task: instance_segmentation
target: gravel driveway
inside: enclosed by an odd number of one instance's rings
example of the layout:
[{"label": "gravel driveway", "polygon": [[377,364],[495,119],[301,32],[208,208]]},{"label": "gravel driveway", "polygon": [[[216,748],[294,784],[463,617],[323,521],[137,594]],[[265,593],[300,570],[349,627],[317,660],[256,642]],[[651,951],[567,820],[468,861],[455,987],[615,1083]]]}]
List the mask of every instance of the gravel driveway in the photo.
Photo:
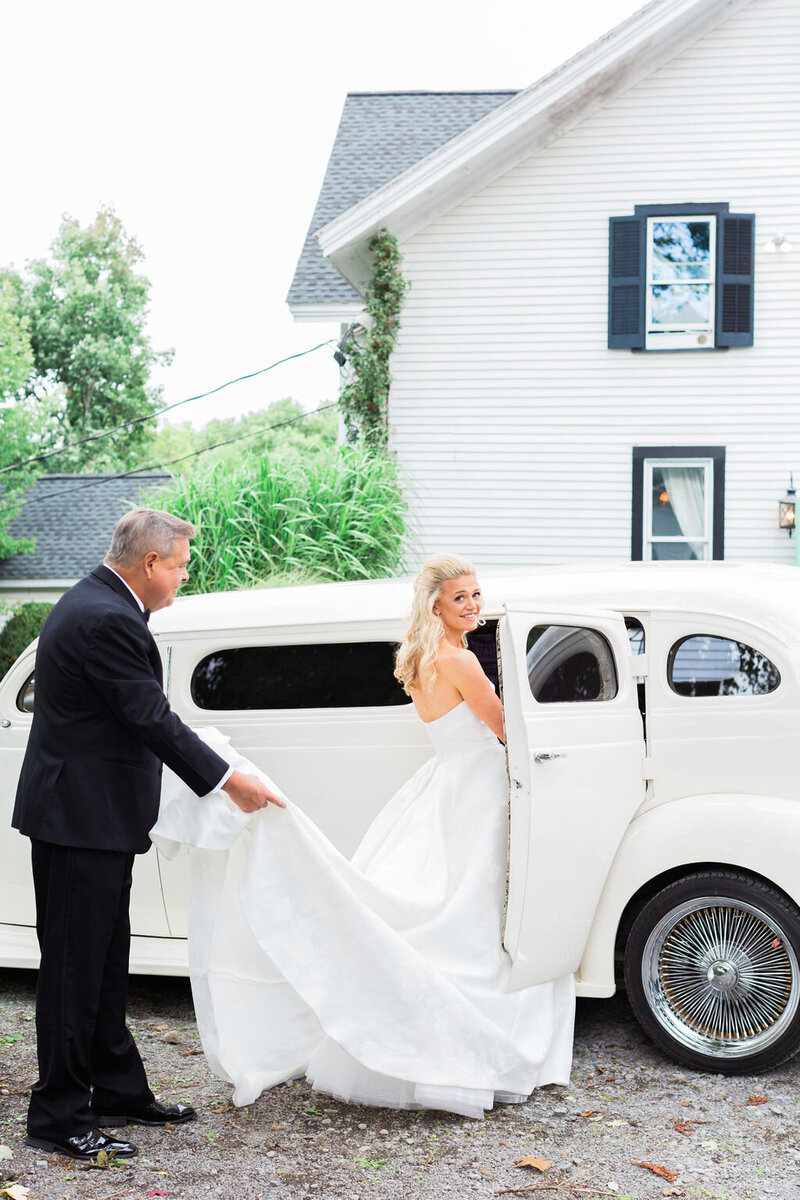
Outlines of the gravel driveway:
[{"label": "gravel driveway", "polygon": [[[232,1108],[227,1085],[212,1078],[200,1053],[189,988],[185,979],[133,979],[128,1015],[158,1097],[192,1102],[201,1114],[197,1122],[164,1130],[130,1129],[127,1134],[141,1149],[134,1162],[110,1169],[86,1168],[62,1157],[29,1149],[23,1145],[27,1092],[36,1075],[33,1020],[34,975],[0,970],[0,1141],[13,1155],[0,1163],[0,1181],[15,1178],[33,1200],[139,1200],[160,1196],[180,1200],[279,1200],[321,1196],[345,1200],[407,1200],[444,1197],[481,1198],[515,1194],[548,1200],[605,1196],[643,1200],[664,1196],[733,1199],[797,1198],[800,1193],[800,1057],[767,1077],[732,1078],[692,1073],[661,1057],[644,1039],[622,999],[579,1002],[572,1087],[543,1089],[523,1106],[502,1107],[481,1123],[432,1112],[413,1114],[344,1106],[312,1092],[305,1083],[281,1085],[249,1108]],[[538,1159],[546,1169],[515,1165],[523,1158]]]}]

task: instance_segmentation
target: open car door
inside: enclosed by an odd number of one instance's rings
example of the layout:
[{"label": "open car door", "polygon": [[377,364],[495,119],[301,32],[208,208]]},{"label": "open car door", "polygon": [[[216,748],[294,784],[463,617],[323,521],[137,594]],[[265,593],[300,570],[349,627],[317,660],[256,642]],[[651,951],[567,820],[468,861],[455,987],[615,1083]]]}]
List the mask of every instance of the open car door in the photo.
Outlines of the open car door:
[{"label": "open car door", "polygon": [[498,627],[510,786],[509,891],[503,942],[513,961],[511,988],[524,987],[578,970],[602,889],[623,833],[644,798],[644,737],[636,690],[634,662],[623,617],[613,612],[508,608]]}]

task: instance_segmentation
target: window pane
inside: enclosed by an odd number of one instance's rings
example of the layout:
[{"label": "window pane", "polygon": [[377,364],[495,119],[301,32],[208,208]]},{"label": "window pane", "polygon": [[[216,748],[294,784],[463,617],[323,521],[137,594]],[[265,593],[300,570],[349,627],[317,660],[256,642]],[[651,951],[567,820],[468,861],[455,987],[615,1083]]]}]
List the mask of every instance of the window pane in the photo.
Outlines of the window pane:
[{"label": "window pane", "polygon": [[711,320],[712,292],[709,284],[700,284],[693,286],[680,284],[676,285],[652,285],[651,325],[674,326],[701,325],[705,328],[709,327]]},{"label": "window pane", "polygon": [[558,626],[536,626],[529,632],[526,650],[528,680],[534,699],[541,703],[585,702],[612,699],[617,693],[617,677],[611,648],[604,636],[596,631],[580,627]]},{"label": "window pane", "polygon": [[637,618],[629,617],[625,617],[625,624],[628,635],[631,652],[634,655],[639,655],[644,653],[645,649],[645,632],[642,624]]},{"label": "window pane", "polygon": [[467,634],[468,647],[477,657],[484,672],[492,683],[496,690],[499,690],[499,678],[497,648],[497,620],[487,620],[484,625]]},{"label": "window pane", "polygon": [[330,644],[276,646],[257,646],[219,651],[205,657],[194,670],[191,683],[192,699],[199,708],[212,710],[291,709],[378,707],[408,704],[410,700],[393,676],[395,643],[336,643]]},{"label": "window pane", "polygon": [[682,640],[673,647],[669,655],[668,676],[670,687],[682,696],[759,695],[774,691],[780,683],[780,676],[777,668],[766,656],[748,645],[728,639],[706,635],[697,635]]},{"label": "window pane", "polygon": [[705,500],[705,467],[658,466],[654,464],[652,468],[652,536],[657,537],[684,537],[688,540],[705,536],[706,509]]},{"label": "window pane", "polygon": [[656,561],[685,561],[704,560],[706,556],[706,543],[676,542],[651,542],[651,560]]},{"label": "window pane", "polygon": [[698,280],[711,280],[710,221],[666,220],[653,222],[651,226],[651,246],[652,252],[651,279],[661,281]]},{"label": "window pane", "polygon": [[26,713],[33,713],[34,709],[35,673],[31,673],[23,685],[18,694],[16,703],[19,710]]}]

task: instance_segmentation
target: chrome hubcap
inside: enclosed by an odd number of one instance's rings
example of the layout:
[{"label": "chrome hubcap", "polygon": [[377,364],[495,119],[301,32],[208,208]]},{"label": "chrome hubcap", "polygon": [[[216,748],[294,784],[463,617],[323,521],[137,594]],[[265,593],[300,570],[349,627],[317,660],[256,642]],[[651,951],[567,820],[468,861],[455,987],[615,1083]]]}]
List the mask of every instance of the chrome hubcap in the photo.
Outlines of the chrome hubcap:
[{"label": "chrome hubcap", "polygon": [[646,944],[642,962],[642,982],[652,1013],[673,1039],[693,1051],[720,1058],[743,1058],[764,1049],[781,1037],[797,1012],[800,990],[797,956],[778,922],[754,905],[716,897],[699,897],[673,909],[654,928]]}]

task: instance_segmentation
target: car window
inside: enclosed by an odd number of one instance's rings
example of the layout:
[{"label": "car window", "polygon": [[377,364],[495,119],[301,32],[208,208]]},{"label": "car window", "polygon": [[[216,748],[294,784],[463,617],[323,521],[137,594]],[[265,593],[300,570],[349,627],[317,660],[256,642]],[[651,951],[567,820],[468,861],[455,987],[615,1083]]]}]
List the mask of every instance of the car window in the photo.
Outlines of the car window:
[{"label": "car window", "polygon": [[499,678],[497,644],[497,621],[492,619],[485,621],[484,625],[467,634],[468,647],[476,656],[484,672],[497,691],[499,688]]},{"label": "car window", "polygon": [[668,681],[671,688],[681,696],[761,695],[773,692],[780,684],[779,670],[764,654],[750,646],[732,639],[708,635],[694,635],[680,640],[672,647],[668,659]]},{"label": "car window", "polygon": [[553,625],[533,627],[528,636],[526,651],[528,680],[534,699],[540,703],[586,702],[610,700],[617,695],[617,675],[612,650],[606,638],[596,630],[580,627]]},{"label": "car window", "polygon": [[196,707],[208,710],[292,709],[380,707],[408,704],[410,700],[393,676],[396,644],[385,642],[357,642],[292,645],[261,645],[220,650],[206,656],[195,667],[191,681],[191,694]]},{"label": "car window", "polygon": [[18,693],[16,703],[18,710],[27,713],[33,713],[34,709],[34,699],[35,673],[31,672],[22,687]]}]

